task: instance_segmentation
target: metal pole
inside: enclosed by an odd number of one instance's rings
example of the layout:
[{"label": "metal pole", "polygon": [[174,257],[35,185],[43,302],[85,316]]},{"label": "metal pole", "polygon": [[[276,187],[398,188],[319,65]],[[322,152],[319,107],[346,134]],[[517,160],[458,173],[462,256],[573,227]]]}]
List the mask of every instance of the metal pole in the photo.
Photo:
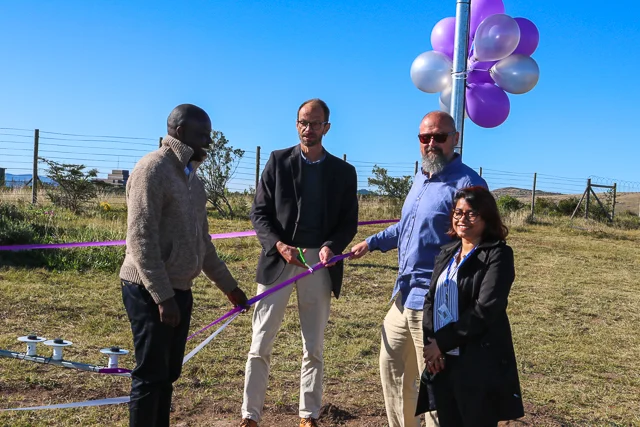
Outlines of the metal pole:
[{"label": "metal pole", "polygon": [[617,183],[614,182],[613,187],[613,199],[612,204],[611,219],[613,222],[615,212],[616,196]]},{"label": "metal pole", "polygon": [[536,185],[537,177],[537,173],[534,173],[533,184],[531,203],[531,217],[532,221],[534,219],[535,199]]},{"label": "metal pole", "polygon": [[32,181],[31,179],[32,189],[32,204],[37,204],[38,179],[38,160],[39,138],[39,129],[35,129],[34,134],[34,141],[33,160]]},{"label": "metal pole", "polygon": [[468,49],[468,45],[470,18],[470,4],[471,0],[457,0],[453,63],[452,82],[452,91],[451,114],[455,121],[456,128],[460,135],[457,148],[461,156],[463,148],[463,136],[465,104],[466,73]]},{"label": "metal pole", "polygon": [[343,161],[345,161],[346,163],[347,159],[347,155],[345,154],[343,154]]},{"label": "metal pole", "polygon": [[163,137],[159,137],[159,149],[162,145]]},{"label": "metal pole", "polygon": [[590,177],[587,181],[586,197],[585,208],[585,219],[588,219],[589,207],[590,201],[591,185],[591,181]]},{"label": "metal pole", "polygon": [[481,166],[479,169],[479,176],[482,177],[483,170]]},{"label": "metal pole", "polygon": [[260,157],[261,147],[257,145],[256,152],[256,164],[255,181],[255,185],[254,190],[257,191],[258,183],[259,185],[260,171]]},{"label": "metal pole", "polygon": [[415,162],[414,175],[417,175],[418,171],[419,163],[418,161]]}]

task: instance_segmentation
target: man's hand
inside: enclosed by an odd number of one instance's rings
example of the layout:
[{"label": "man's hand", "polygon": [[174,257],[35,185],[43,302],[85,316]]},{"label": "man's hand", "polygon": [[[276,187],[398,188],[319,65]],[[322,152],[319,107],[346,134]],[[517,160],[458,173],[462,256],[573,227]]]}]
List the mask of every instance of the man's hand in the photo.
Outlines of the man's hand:
[{"label": "man's hand", "polygon": [[244,292],[238,287],[237,287],[227,294],[227,297],[232,304],[237,307],[241,307],[246,310],[250,307],[247,304],[247,298]]},{"label": "man's hand", "polygon": [[174,327],[178,326],[181,320],[180,310],[174,298],[172,297],[158,304],[159,313],[161,322],[166,324],[169,326]]},{"label": "man's hand", "polygon": [[369,248],[367,242],[363,241],[359,243],[352,247],[351,252],[353,253],[352,258],[353,259],[357,259],[362,257],[369,252]]},{"label": "man's hand", "polygon": [[[305,266],[298,258],[299,253],[297,248],[292,246],[287,245],[280,241],[275,245],[278,251],[287,263],[296,265],[303,268],[307,268]],[[303,253],[306,252],[306,249],[303,249]]]},{"label": "man's hand", "polygon": [[329,260],[334,257],[334,254],[329,247],[325,246],[324,246],[320,249],[319,254],[319,260],[328,267],[334,266],[336,262],[329,264],[328,263]]}]

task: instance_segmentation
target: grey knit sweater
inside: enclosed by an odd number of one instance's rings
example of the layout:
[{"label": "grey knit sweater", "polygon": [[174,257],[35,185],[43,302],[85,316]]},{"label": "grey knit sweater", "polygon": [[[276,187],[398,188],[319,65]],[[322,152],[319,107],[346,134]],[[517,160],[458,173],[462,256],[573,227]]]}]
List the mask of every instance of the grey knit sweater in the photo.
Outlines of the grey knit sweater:
[{"label": "grey knit sweater", "polygon": [[126,245],[126,256],[120,271],[120,279],[144,285],[157,304],[174,296],[174,289],[184,290],[191,289],[192,281],[202,272],[224,292],[228,293],[237,287],[237,283],[230,273],[225,263],[219,258],[208,233],[206,210],[206,197],[204,187],[195,172],[199,164],[192,162],[193,170],[187,177],[185,169],[193,153],[192,149],[171,136],[166,136],[159,149],[144,156],[136,165],[127,182],[126,193],[128,211]]}]

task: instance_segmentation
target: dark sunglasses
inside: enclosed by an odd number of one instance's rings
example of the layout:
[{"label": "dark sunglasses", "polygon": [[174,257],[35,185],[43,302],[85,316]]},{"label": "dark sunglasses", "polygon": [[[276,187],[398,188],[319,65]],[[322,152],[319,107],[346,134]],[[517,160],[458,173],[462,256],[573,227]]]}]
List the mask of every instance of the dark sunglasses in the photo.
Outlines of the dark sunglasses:
[{"label": "dark sunglasses", "polygon": [[432,139],[437,143],[441,144],[446,142],[449,136],[456,133],[455,131],[445,133],[423,133],[418,135],[419,140],[423,144],[429,144]]}]

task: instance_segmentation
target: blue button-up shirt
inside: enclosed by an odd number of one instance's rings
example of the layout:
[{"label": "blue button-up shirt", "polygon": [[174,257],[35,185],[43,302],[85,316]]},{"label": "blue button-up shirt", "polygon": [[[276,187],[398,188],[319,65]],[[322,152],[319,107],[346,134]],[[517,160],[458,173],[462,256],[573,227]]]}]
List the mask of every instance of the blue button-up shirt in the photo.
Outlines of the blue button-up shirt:
[{"label": "blue button-up shirt", "polygon": [[425,296],[429,288],[435,258],[442,246],[452,239],[445,234],[450,227],[449,216],[453,206],[453,199],[457,190],[471,186],[479,185],[488,188],[486,182],[474,171],[463,163],[457,154],[441,173],[432,175],[430,179],[421,170],[416,176],[404,203],[400,221],[384,230],[366,239],[369,249],[384,252],[398,248],[398,256],[399,270],[392,298],[400,291],[404,307],[414,310],[422,310]]}]

